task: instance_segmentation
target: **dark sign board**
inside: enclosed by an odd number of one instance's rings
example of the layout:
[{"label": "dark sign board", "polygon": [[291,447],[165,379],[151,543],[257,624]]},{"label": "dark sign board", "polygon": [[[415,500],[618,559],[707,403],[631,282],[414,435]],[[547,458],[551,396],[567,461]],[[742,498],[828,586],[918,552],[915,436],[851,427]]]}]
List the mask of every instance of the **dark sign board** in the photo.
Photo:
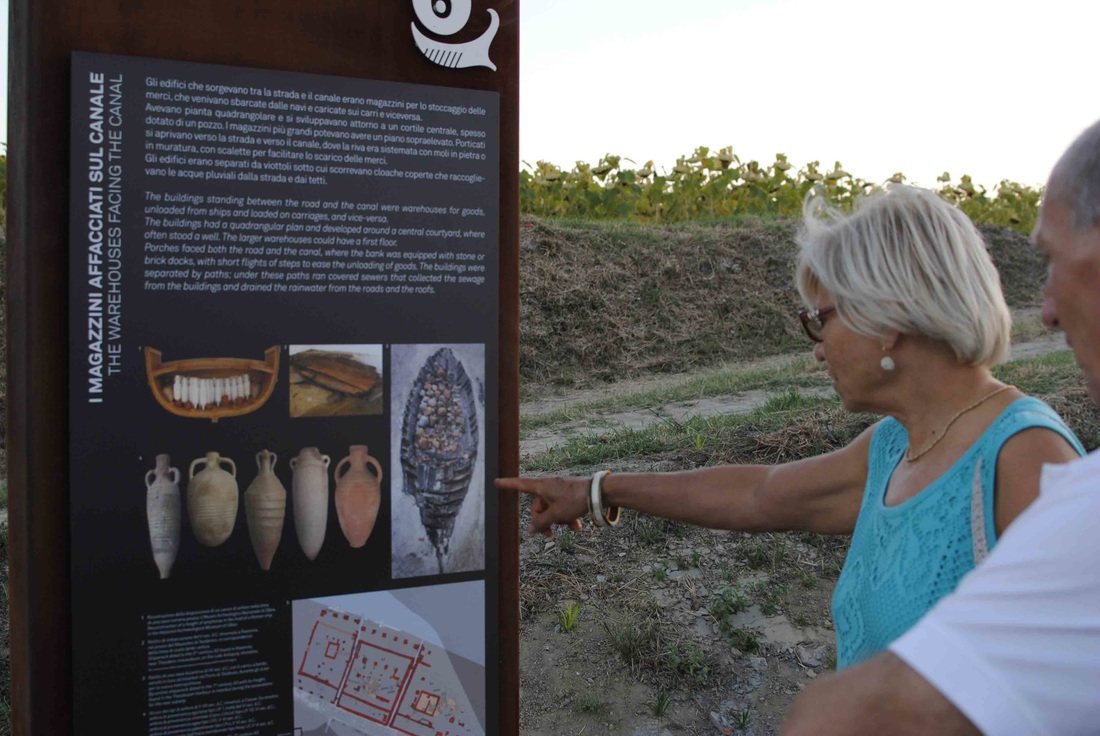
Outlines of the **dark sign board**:
[{"label": "dark sign board", "polygon": [[[66,308],[52,354],[65,362],[35,379],[18,371],[48,358],[26,337],[51,316],[13,313],[10,436],[30,429],[24,444],[11,443],[14,720],[29,733],[57,733],[58,720],[37,711],[49,688],[68,690],[67,731],[139,734],[495,734],[517,732],[515,503],[494,493],[492,478],[515,470],[515,173],[515,135],[506,131],[516,108],[506,89],[441,85],[440,74],[502,73],[492,59],[500,14],[484,7],[484,27],[462,34],[472,12],[459,1],[442,8],[415,1],[384,17],[408,38],[404,56],[421,59],[425,82],[406,71],[365,76],[123,53],[142,49],[69,50],[67,142],[68,185],[51,194],[65,206],[61,262],[67,263]],[[35,442],[34,424],[52,415],[67,427],[59,488],[25,471],[55,444]],[[12,277],[27,279],[39,258],[21,229],[35,202],[10,209]],[[42,646],[43,631],[19,618],[45,605],[64,607],[66,653]],[[21,575],[60,575],[66,584],[46,590],[16,585]],[[21,556],[63,531],[53,542],[69,553],[40,561]],[[36,380],[49,385],[48,402],[18,394]],[[67,523],[35,524],[35,512],[47,505]],[[60,660],[48,676],[31,663],[55,656]],[[34,302],[33,281],[12,291]],[[25,166],[47,149],[30,146]]]}]

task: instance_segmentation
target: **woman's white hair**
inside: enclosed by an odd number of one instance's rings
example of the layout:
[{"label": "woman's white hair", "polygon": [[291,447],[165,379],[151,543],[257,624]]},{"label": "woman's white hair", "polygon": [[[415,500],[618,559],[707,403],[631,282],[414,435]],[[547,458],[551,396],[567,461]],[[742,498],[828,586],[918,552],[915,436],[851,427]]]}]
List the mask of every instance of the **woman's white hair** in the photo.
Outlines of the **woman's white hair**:
[{"label": "woman's white hair", "polygon": [[932,192],[909,186],[894,186],[884,192],[861,199],[852,215],[844,215],[819,197],[809,197],[804,206],[804,223],[795,240],[801,248],[795,281],[806,305],[812,307],[824,288],[834,297],[838,316],[855,332],[880,340],[891,332],[924,336],[947,343],[962,364],[990,366],[1006,359],[1010,341],[1011,317],[996,270],[979,232],[967,216]]}]

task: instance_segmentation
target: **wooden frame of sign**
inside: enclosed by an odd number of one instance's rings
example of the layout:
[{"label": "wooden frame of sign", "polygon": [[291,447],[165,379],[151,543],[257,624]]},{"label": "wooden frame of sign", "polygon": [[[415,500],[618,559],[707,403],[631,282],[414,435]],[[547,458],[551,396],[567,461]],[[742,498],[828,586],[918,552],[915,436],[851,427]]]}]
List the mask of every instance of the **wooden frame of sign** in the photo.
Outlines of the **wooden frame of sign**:
[{"label": "wooden frame of sign", "polygon": [[[191,431],[230,444],[252,416],[286,417],[285,382],[262,410],[214,423],[164,413],[150,397],[145,375],[130,368],[140,363],[137,339],[120,338],[125,342],[126,374],[140,377],[134,389],[129,378],[108,379],[92,370],[92,383],[114,399],[80,394],[87,383],[88,350],[108,351],[111,337],[85,335],[86,294],[73,286],[97,289],[114,277],[92,265],[91,288],[83,260],[87,245],[74,242],[74,235],[89,232],[73,213],[83,213],[84,169],[99,170],[82,146],[97,140],[112,113],[105,97],[96,97],[97,72],[76,79],[76,70],[101,58],[127,57],[120,64],[140,64],[142,59],[244,71],[241,74],[313,75],[290,78],[286,85],[355,85],[359,79],[390,86],[368,88],[389,90],[395,98],[423,90],[424,99],[462,100],[465,93],[493,101],[486,93],[498,96],[498,127],[490,127],[488,139],[496,138],[498,222],[487,224],[500,246],[489,251],[488,263],[496,260],[492,336],[481,341],[474,329],[458,329],[455,336],[428,334],[423,343],[456,343],[455,355],[469,363],[461,349],[465,343],[485,343],[485,364],[470,396],[480,396],[486,419],[483,422],[486,562],[480,572],[474,567],[448,567],[448,530],[430,532],[445,581],[497,589],[488,610],[494,629],[486,633],[490,661],[482,663],[491,680],[486,684],[497,713],[481,714],[488,732],[518,733],[518,505],[514,496],[496,498],[491,478],[518,474],[519,253],[518,160],[518,0],[473,0],[472,14],[457,18],[465,11],[463,1],[395,0],[387,3],[322,0],[316,4],[289,0],[150,0],[141,4],[122,0],[11,0],[7,233],[8,305],[7,461],[9,479],[10,626],[14,734],[62,734],[89,731],[80,714],[88,673],[81,665],[81,637],[90,638],[81,620],[89,608],[74,607],[74,585],[106,565],[140,568],[140,582],[122,585],[119,590],[154,590],[154,586],[188,579],[188,566],[227,565],[188,536],[186,518],[180,556],[169,580],[158,580],[144,524],[147,492],[136,480],[148,468],[147,482],[153,478],[152,453],[169,451],[142,445],[146,434],[158,434],[144,425],[135,430],[133,456],[110,448],[112,416],[127,417],[131,401],[139,409],[132,415],[136,423],[156,416],[155,426],[180,426],[179,437]],[[118,520],[118,529],[136,528],[145,556],[120,552],[114,562],[97,563],[82,547],[86,534],[79,527]],[[112,512],[111,505],[123,496],[97,467],[75,467],[84,452],[112,454],[111,462],[129,466],[124,477],[133,478],[134,507]],[[265,343],[266,335],[239,349],[222,346],[186,350],[186,339],[170,358],[246,357],[261,354],[271,343],[310,342],[292,335]],[[294,533],[286,531],[272,570],[284,563],[288,580],[308,563],[293,544]],[[114,401],[117,408],[103,420],[104,432],[87,433],[85,401]],[[394,503],[382,502],[395,514],[401,469],[380,454]],[[378,342],[387,351],[386,368],[396,372],[402,369],[389,353],[393,335],[351,337],[350,342]],[[146,658],[144,648],[121,645],[115,654],[119,673],[131,666],[127,658]],[[344,556],[358,553],[343,541],[338,528],[330,527],[320,561],[332,545]],[[426,691],[416,701],[415,712],[426,718],[443,703]],[[156,285],[147,274],[143,290],[129,276],[127,298],[135,305]],[[116,609],[124,619],[128,609],[125,599],[105,594],[101,607]],[[285,710],[273,712],[278,726],[261,732],[292,733]],[[248,550],[243,510],[233,537],[241,550]],[[123,329],[136,336],[143,316],[128,311]],[[103,493],[103,508],[85,507],[89,486]],[[183,439],[174,462],[184,469],[192,451]],[[142,235],[146,255],[151,243],[170,252],[171,243]],[[105,105],[93,118],[75,98]],[[240,465],[248,466],[257,445],[242,446]],[[162,611],[172,610],[172,593],[156,593]],[[378,546],[378,558],[395,560],[399,552]],[[408,573],[428,588],[435,579],[430,574]],[[367,436],[384,420],[364,416]],[[150,717],[139,721],[150,734],[159,728]],[[199,276],[211,291],[219,275]],[[140,83],[129,73],[128,90],[135,95]],[[217,227],[208,222],[205,237],[217,240]],[[256,591],[275,577],[255,577]],[[331,447],[333,468],[344,447]],[[398,458],[398,437],[396,428],[390,449]],[[93,204],[89,217],[109,216]],[[464,170],[458,162],[440,172]],[[284,485],[290,490],[289,471],[283,469]],[[174,180],[161,189],[180,191]],[[128,251],[137,259],[142,243]],[[341,197],[352,210],[354,196]],[[100,351],[98,360],[117,359]],[[196,80],[208,73],[196,66]],[[334,342],[320,333],[316,342]],[[390,439],[370,441],[377,448]],[[386,397],[403,404],[406,397]],[[476,151],[476,145],[460,144]]]}]

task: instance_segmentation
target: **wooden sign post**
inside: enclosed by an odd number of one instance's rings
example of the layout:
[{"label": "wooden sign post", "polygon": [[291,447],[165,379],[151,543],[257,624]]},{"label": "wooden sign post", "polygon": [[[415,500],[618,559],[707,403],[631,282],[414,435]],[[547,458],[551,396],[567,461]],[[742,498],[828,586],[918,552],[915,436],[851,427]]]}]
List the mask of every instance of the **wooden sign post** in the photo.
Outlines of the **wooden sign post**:
[{"label": "wooden sign post", "polygon": [[14,733],[239,734],[514,734],[518,732],[518,540],[516,499],[496,495],[492,480],[518,472],[518,3],[513,0],[397,0],[388,3],[65,0],[49,4],[12,0],[8,236],[8,419],[12,696]]}]

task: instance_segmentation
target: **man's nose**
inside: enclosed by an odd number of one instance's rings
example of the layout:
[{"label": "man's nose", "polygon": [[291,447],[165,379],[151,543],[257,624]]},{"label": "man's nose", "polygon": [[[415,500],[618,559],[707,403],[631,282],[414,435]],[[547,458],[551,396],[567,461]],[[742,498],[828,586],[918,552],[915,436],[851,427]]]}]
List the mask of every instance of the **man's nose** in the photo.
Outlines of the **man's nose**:
[{"label": "man's nose", "polygon": [[1041,311],[1041,318],[1044,325],[1051,329],[1057,330],[1060,329],[1059,321],[1056,307],[1053,299],[1049,293],[1045,293]]}]

